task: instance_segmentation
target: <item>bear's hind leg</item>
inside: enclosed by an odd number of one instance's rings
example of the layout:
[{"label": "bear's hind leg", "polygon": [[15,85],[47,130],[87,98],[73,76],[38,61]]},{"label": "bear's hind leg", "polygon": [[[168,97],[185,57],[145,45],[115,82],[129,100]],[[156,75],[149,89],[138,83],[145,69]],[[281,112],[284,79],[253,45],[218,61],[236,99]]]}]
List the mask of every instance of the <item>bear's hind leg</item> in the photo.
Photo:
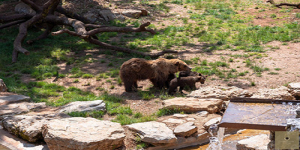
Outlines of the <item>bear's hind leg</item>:
[{"label": "bear's hind leg", "polygon": [[132,81],[126,81],[125,83],[124,81],[125,91],[127,92],[131,92],[134,90],[132,89],[135,85],[136,84]]}]

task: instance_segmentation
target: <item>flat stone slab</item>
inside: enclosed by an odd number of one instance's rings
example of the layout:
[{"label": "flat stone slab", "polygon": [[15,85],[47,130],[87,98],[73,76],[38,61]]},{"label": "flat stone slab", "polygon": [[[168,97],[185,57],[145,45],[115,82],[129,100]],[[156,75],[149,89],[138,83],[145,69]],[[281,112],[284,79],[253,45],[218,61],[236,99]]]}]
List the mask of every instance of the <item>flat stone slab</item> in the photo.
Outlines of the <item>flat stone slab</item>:
[{"label": "flat stone slab", "polygon": [[138,133],[141,138],[141,140],[147,143],[156,144],[163,144],[172,143],[176,142],[177,139],[172,130],[167,127],[166,124],[158,122],[152,121],[151,122],[137,123],[125,126],[127,127],[131,130]]},{"label": "flat stone slab", "polygon": [[96,111],[105,111],[106,109],[105,104],[103,100],[96,100],[94,101],[80,101],[72,102],[62,107],[61,110],[58,111],[61,113],[66,113],[75,112],[79,112]]},{"label": "flat stone slab", "polygon": [[167,123],[178,124],[180,124],[187,122],[186,121],[182,119],[176,119],[170,118],[161,122]]},{"label": "flat stone slab", "polygon": [[46,107],[46,103],[45,102],[39,103],[35,103],[23,102],[21,103],[14,103],[6,105],[0,105],[0,120],[2,120],[2,116],[6,115],[17,114],[25,113],[31,111],[29,110],[38,109],[44,108]]},{"label": "flat stone slab", "polygon": [[179,118],[184,118],[189,116],[185,114],[184,114],[175,114],[172,116]]},{"label": "flat stone slab", "polygon": [[295,97],[290,93],[288,88],[284,86],[281,86],[281,87],[273,89],[259,89],[257,93],[256,91],[251,98],[257,98],[272,99],[289,100],[295,100]]},{"label": "flat stone slab", "polygon": [[179,97],[177,98],[169,99],[164,101],[164,107],[162,108],[171,109],[178,109],[185,112],[192,113],[200,111],[207,111],[210,113],[214,113],[219,112],[222,108],[222,106],[223,100],[219,99],[207,99],[191,98],[187,98]]},{"label": "flat stone slab", "polygon": [[208,87],[203,87],[200,89],[193,91],[188,95],[187,95],[188,97],[203,98],[213,98],[225,100],[229,100],[233,97],[249,97],[253,94],[251,93],[250,93],[246,90],[233,86],[227,87],[229,86],[206,86]]},{"label": "flat stone slab", "polygon": [[124,129],[122,127],[119,123],[115,123],[113,122],[100,120],[93,118],[71,117],[73,118],[57,119],[52,120],[48,124],[44,125],[42,129],[42,133],[45,141],[50,149],[56,150],[60,149],[75,150],[106,150],[115,149],[122,146],[125,135]]},{"label": "flat stone slab", "polygon": [[22,95],[9,95],[7,96],[0,96],[0,106],[2,103],[2,105],[11,103],[22,102],[29,101],[30,99],[30,97]]},{"label": "flat stone slab", "polygon": [[248,138],[249,139],[245,139],[238,141],[238,142],[236,146],[236,149],[239,150],[255,150],[259,149],[262,150],[266,150],[268,149],[268,145],[270,141],[269,138],[269,136],[265,134],[260,134],[262,135],[258,135]]},{"label": "flat stone slab", "polygon": [[42,133],[42,126],[50,121],[54,119],[62,118],[66,118],[71,117],[65,114],[46,114],[42,115],[21,115],[9,116],[5,117],[2,121],[3,127],[9,132],[15,135],[20,137],[25,140],[31,142],[35,142],[39,140],[43,140]]},{"label": "flat stone slab", "polygon": [[288,84],[288,88],[293,89],[299,89],[300,91],[300,82],[296,82],[298,83],[290,83]]},{"label": "flat stone slab", "polygon": [[183,124],[182,124],[176,127],[174,131],[174,133],[176,136],[180,136],[185,137],[189,136],[195,133],[196,131],[197,133],[197,128],[194,124],[194,122],[188,122]]}]

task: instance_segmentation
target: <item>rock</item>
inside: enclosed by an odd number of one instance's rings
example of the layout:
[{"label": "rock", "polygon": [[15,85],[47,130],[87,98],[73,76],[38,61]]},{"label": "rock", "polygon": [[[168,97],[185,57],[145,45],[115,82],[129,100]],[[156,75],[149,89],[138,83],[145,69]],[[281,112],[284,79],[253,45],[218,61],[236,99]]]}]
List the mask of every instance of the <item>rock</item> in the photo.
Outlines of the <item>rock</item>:
[{"label": "rock", "polygon": [[206,111],[200,111],[196,113],[198,114],[197,115],[201,117],[206,117],[209,113]]},{"label": "rock", "polygon": [[83,15],[90,23],[95,23],[98,17],[96,14],[89,12]]},{"label": "rock", "polygon": [[300,95],[300,82],[296,82],[298,83],[290,83],[288,84],[289,92],[295,97],[299,97],[296,99],[299,99]]},{"label": "rock", "polygon": [[105,19],[104,20],[108,22],[109,21],[111,21],[115,19],[116,17],[116,15],[110,10],[101,10],[98,12],[101,17]]},{"label": "rock", "polygon": [[80,150],[104,150],[115,149],[122,146],[125,135],[124,130],[120,124],[108,121],[99,120],[94,118],[71,117],[73,118],[58,119],[54,119],[49,123],[43,126],[42,131],[43,137],[49,148],[54,150],[57,149]]},{"label": "rock", "polygon": [[64,106],[63,106],[61,110],[58,111],[61,113],[65,113],[76,112],[80,112],[95,111],[93,110],[100,111],[105,111],[106,109],[105,104],[103,100],[97,100],[93,101],[78,101],[72,102]]},{"label": "rock", "polygon": [[42,143],[43,142],[35,143],[30,143],[17,137],[17,136],[10,134],[7,130],[1,129],[0,130],[0,150],[49,150],[49,149],[46,144]]},{"label": "rock", "polygon": [[259,91],[254,93],[252,97],[250,98],[259,98],[270,99],[291,100],[295,100],[295,98],[292,94],[288,92],[290,90],[286,87],[282,86],[281,87],[274,89],[259,89]]},{"label": "rock", "polygon": [[208,132],[204,132],[197,134],[195,137],[193,136],[185,138],[186,137],[177,137],[177,141],[175,143],[171,143],[159,146],[151,147],[147,148],[147,150],[159,150],[174,149],[178,149],[188,147],[199,145],[201,145],[209,143],[209,136]]},{"label": "rock", "polygon": [[167,123],[178,124],[180,124],[185,122],[187,121],[180,119],[176,119],[170,118],[161,122]]},{"label": "rock", "polygon": [[9,95],[7,96],[0,96],[0,105],[3,104],[7,104],[11,103],[22,102],[29,101],[30,99],[30,97],[22,95]]},{"label": "rock", "polygon": [[292,119],[287,119],[287,123],[286,127],[287,131],[291,130],[292,129],[298,131],[300,130],[300,118],[290,118]]},{"label": "rock", "polygon": [[195,118],[186,118],[187,121],[195,121]]},{"label": "rock", "polygon": [[172,116],[179,118],[184,118],[188,116],[189,115],[183,114],[175,114]]},{"label": "rock", "polygon": [[35,10],[34,10],[29,6],[22,2],[20,2],[20,3],[16,5],[14,10],[16,11],[14,12],[27,14],[34,15],[36,14]]},{"label": "rock", "polygon": [[39,103],[35,103],[24,102],[20,103],[15,103],[7,105],[0,105],[0,120],[2,120],[1,118],[5,115],[17,114],[26,113],[24,112],[29,112],[30,110],[37,109],[45,108],[46,107],[46,103],[45,102]]},{"label": "rock", "polygon": [[231,99],[233,97],[248,97],[252,95],[252,94],[247,91],[237,87],[233,86],[229,87],[223,86],[216,86],[210,87],[212,86],[206,86],[208,87],[204,87],[198,90],[193,91],[188,95],[189,97],[204,98],[214,98],[218,99],[227,100]]},{"label": "rock", "polygon": [[187,112],[190,113],[201,111],[207,111],[210,113],[214,113],[218,112],[222,109],[222,105],[223,101],[219,99],[204,99],[192,98],[176,97],[178,98],[169,99],[164,101],[164,108],[169,109],[178,109],[181,111]]},{"label": "rock", "polygon": [[141,138],[142,141],[144,142],[154,144],[152,145],[159,144],[163,144],[172,143],[176,142],[177,138],[176,137],[173,133],[172,130],[167,127],[166,124],[153,121],[149,122],[139,123],[137,123],[125,126],[127,127],[131,130],[138,133]]},{"label": "rock", "polygon": [[185,137],[189,136],[195,133],[196,131],[197,133],[197,128],[198,127],[194,126],[194,122],[189,122],[182,124],[176,127],[174,131],[174,133],[176,136],[180,136]]},{"label": "rock", "polygon": [[222,117],[216,117],[218,118],[214,118],[205,123],[204,126],[204,127],[207,131],[209,127],[214,124],[218,124],[221,120]]},{"label": "rock", "polygon": [[[7,88],[3,80],[1,78],[0,80],[0,92],[7,92]],[[0,101],[0,103],[1,103],[1,102]]]},{"label": "rock", "polygon": [[27,115],[9,116],[4,118],[2,122],[5,129],[11,133],[22,138],[22,139],[26,140],[30,142],[35,142],[43,139],[42,134],[42,128],[43,124],[47,124],[50,121],[55,118],[65,118],[70,116],[63,114],[46,114],[44,115]]},{"label": "rock", "polygon": [[248,138],[249,139],[245,139],[238,141],[238,142],[236,146],[236,149],[239,150],[255,150],[259,149],[266,150],[268,146],[268,144],[270,141],[268,135],[264,134],[260,134],[262,135],[258,135]]},{"label": "rock", "polygon": [[122,15],[132,18],[139,18],[141,16],[147,16],[148,14],[149,13],[145,10],[139,10],[127,9],[121,13],[124,14]]},{"label": "rock", "polygon": [[115,19],[120,20],[122,22],[126,20],[126,18],[122,15],[117,15]]}]

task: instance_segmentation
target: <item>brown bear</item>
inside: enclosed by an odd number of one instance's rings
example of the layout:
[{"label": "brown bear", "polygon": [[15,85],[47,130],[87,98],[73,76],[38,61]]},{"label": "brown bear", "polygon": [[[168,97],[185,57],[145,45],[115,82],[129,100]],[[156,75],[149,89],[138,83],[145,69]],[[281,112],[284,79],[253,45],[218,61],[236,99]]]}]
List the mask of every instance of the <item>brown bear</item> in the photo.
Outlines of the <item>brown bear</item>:
[{"label": "brown bear", "polygon": [[133,88],[137,89],[137,81],[149,79],[153,83],[154,87],[158,87],[161,88],[165,87],[170,74],[173,74],[179,71],[185,71],[189,72],[191,69],[186,63],[178,59],[169,59],[161,58],[154,60],[147,60],[140,58],[133,58],[123,63],[120,69],[120,77],[124,84],[126,93],[127,92],[131,92]]},{"label": "brown bear", "polygon": [[182,92],[183,88],[186,87],[190,88],[191,90],[195,90],[196,88],[195,83],[197,82],[201,82],[199,83],[204,84],[205,81],[207,76],[186,76],[188,77],[184,77],[176,78],[172,80],[171,80],[169,88],[168,94],[170,94],[170,95],[177,91],[177,87],[180,86],[180,92]]}]

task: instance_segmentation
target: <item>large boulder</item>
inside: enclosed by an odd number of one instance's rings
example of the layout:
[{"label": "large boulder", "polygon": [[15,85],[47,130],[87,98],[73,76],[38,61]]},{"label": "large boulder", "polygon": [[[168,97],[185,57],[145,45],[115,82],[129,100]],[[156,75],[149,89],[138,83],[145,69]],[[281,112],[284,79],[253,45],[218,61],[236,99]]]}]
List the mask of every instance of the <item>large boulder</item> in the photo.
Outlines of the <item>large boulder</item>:
[{"label": "large boulder", "polygon": [[101,16],[99,17],[101,17],[106,21],[108,22],[113,20],[117,17],[116,16],[111,10],[99,10],[98,14]]},{"label": "large boulder", "polygon": [[20,137],[25,140],[31,142],[35,142],[43,139],[42,134],[42,128],[43,124],[46,124],[53,119],[58,118],[66,118],[70,116],[63,114],[45,114],[43,115],[21,115],[11,116],[5,117],[2,121],[3,126],[6,130],[15,135]]},{"label": "large boulder", "polygon": [[57,150],[55,149],[74,150],[104,150],[115,149],[122,146],[125,135],[124,130],[120,124],[108,121],[99,120],[94,118],[71,117],[73,118],[57,119],[53,120],[49,123],[43,126],[42,131],[44,139],[50,149]]},{"label": "large boulder", "polygon": [[132,18],[139,18],[141,16],[147,16],[148,14],[149,13],[145,10],[139,10],[127,9],[125,10],[121,13],[125,16]]},{"label": "large boulder", "polygon": [[206,99],[192,98],[176,97],[178,98],[169,99],[164,101],[164,105],[163,108],[168,109],[178,109],[185,112],[192,113],[200,111],[207,111],[210,113],[214,113],[219,112],[222,108],[223,100],[219,99]]},{"label": "large boulder", "polygon": [[289,94],[289,89],[287,87],[283,86],[281,86],[281,87],[273,89],[266,89],[268,88],[263,89],[259,89],[257,93],[256,91],[251,98],[259,98],[272,99],[289,100],[295,100],[295,98],[290,92]]},{"label": "large boulder", "polygon": [[62,107],[62,108],[58,111],[62,113],[79,112],[96,111],[105,111],[106,109],[105,104],[103,100],[96,100],[94,101],[80,101],[72,102]]},{"label": "large boulder", "polygon": [[[0,80],[0,92],[7,92],[7,88],[3,80],[1,78]],[[0,103],[1,103],[1,102],[0,101]]]},{"label": "large boulder", "polygon": [[197,90],[193,91],[188,95],[189,97],[204,98],[215,98],[224,100],[228,100],[232,98],[233,97],[250,97],[252,94],[247,91],[237,87],[233,86],[228,87],[224,86],[208,86]]},{"label": "large boulder", "polygon": [[288,85],[289,91],[294,97],[298,97],[299,99],[300,95],[300,82],[296,82],[298,83],[289,83]]},{"label": "large boulder", "polygon": [[265,134],[260,134],[262,135],[257,135],[249,138],[238,141],[237,146],[236,144],[236,149],[239,150],[255,150],[259,149],[262,150],[266,150],[268,149],[268,145],[270,141],[269,138],[269,136]]},{"label": "large boulder", "polygon": [[167,127],[166,124],[158,122],[152,121],[151,122],[137,123],[125,126],[130,130],[139,134],[140,137],[143,142],[150,143],[154,145],[159,144],[165,144],[172,143],[176,142],[177,139],[172,130]]},{"label": "large boulder", "polygon": [[30,110],[37,109],[45,108],[46,107],[46,103],[45,102],[39,103],[32,103],[26,102],[22,102],[20,103],[16,103],[5,105],[0,105],[0,120],[2,120],[3,116],[8,115],[15,114],[19,114],[29,112]]},{"label": "large boulder", "polygon": [[15,12],[20,13],[28,14],[33,15],[37,14],[36,13],[31,7],[26,4],[22,2],[21,2],[15,6]]},{"label": "large boulder", "polygon": [[25,102],[30,100],[30,97],[22,95],[9,95],[5,96],[0,96],[0,105],[3,104],[15,103],[20,102]]}]

